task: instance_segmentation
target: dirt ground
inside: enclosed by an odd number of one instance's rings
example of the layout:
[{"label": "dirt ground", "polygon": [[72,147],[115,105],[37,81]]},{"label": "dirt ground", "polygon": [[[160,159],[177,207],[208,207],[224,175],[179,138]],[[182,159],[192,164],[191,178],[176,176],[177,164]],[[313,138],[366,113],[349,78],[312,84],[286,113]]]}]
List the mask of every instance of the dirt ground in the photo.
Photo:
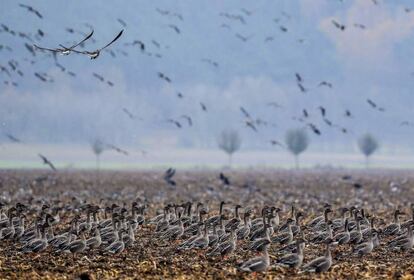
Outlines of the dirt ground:
[{"label": "dirt ground", "polygon": [[[292,202],[305,213],[305,222],[320,214],[324,203],[331,203],[334,209],[354,205],[362,208],[379,219],[376,225],[379,229],[392,221],[393,209],[400,208],[405,212],[404,221],[411,219],[410,204],[414,202],[414,172],[399,170],[372,170],[368,171],[330,170],[287,171],[277,170],[225,171],[231,182],[230,186],[224,186],[218,178],[219,171],[177,171],[175,178],[178,186],[172,188],[163,181],[163,171],[117,172],[107,171],[99,173],[99,180],[96,172],[76,171],[22,171],[9,170],[0,172],[0,201],[12,206],[17,202],[27,204],[34,209],[39,209],[44,202],[59,205],[80,205],[87,202],[105,206],[114,203],[128,207],[134,199],[148,204],[147,217],[151,217],[168,202],[201,201],[209,205],[210,213],[216,213],[221,200],[229,201],[229,209],[234,203],[254,207],[256,216],[263,205],[274,205],[283,209],[282,220],[286,220]],[[351,256],[351,246],[334,247],[333,252],[334,263],[329,272],[321,274],[299,274],[295,271],[275,266],[274,262],[280,257],[277,245],[272,245],[269,251],[273,264],[267,272],[255,275],[239,272],[236,266],[254,255],[244,249],[246,242],[239,242],[237,252],[225,260],[207,258],[202,251],[177,252],[175,244],[159,244],[152,239],[153,226],[147,225],[137,231],[135,244],[118,256],[105,255],[99,251],[84,253],[73,259],[71,255],[55,253],[49,250],[39,254],[24,254],[19,251],[20,243],[12,241],[0,241],[0,279],[211,279],[374,279],[414,279],[414,252],[392,252],[384,244],[388,240],[380,240],[382,245],[369,255],[362,258]],[[310,245],[305,248],[305,262],[323,254],[323,246]],[[62,214],[61,227],[66,227],[72,213],[68,211]],[[361,184],[361,188],[354,188],[354,182]],[[346,175],[350,175],[351,179],[342,179]]]}]

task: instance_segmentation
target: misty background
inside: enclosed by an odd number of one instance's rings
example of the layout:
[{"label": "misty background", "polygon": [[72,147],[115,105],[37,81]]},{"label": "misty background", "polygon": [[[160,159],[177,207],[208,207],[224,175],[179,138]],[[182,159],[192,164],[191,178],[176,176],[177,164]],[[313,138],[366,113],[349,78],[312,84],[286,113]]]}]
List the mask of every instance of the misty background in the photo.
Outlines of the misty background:
[{"label": "misty background", "polygon": [[[21,8],[16,1],[6,0],[0,2],[0,22],[12,29],[30,34],[32,41],[0,31],[0,45],[9,47],[0,48],[0,65],[7,67],[10,60],[16,60],[23,75],[0,73],[0,165],[6,167],[41,166],[36,154],[42,151],[61,166],[84,167],[95,159],[90,149],[90,142],[98,138],[130,151],[129,157],[110,152],[102,158],[114,162],[107,167],[121,167],[125,164],[153,163],[218,164],[226,158],[217,148],[217,137],[223,129],[231,128],[239,131],[243,140],[240,155],[235,157],[235,163],[246,165],[257,164],[291,166],[291,158],[285,149],[269,144],[272,138],[282,142],[287,129],[306,126],[297,120],[305,107],[309,114],[308,121],[314,123],[321,131],[320,137],[308,130],[311,143],[303,158],[304,164],[352,165],[364,161],[356,146],[357,137],[369,131],[379,140],[381,148],[374,161],[379,166],[414,166],[413,140],[414,126],[400,124],[412,120],[414,100],[412,89],[414,85],[413,47],[414,15],[412,1],[379,1],[378,6],[368,0],[330,1],[326,0],[230,1],[209,0],[201,1],[119,1],[111,3],[96,1],[20,1],[36,8],[43,14],[43,20]],[[83,34],[67,32],[68,27],[88,34],[92,26],[96,42],[86,41],[84,49],[93,50],[107,43],[123,28],[124,34],[110,49],[114,54],[104,51],[96,61],[82,55],[56,56],[57,62],[66,68],[65,72],[56,66],[55,59],[49,53],[36,51],[34,55],[25,47],[25,43],[53,48],[63,43],[69,45],[84,38]],[[258,126],[258,133],[246,127],[241,105],[254,117],[267,121],[268,125]],[[320,116],[318,106],[325,106],[328,120],[347,129],[348,133],[328,126]],[[54,82],[42,82],[34,76],[34,72],[47,73]],[[295,73],[300,73],[307,92],[301,92],[296,83]],[[223,13],[243,15],[245,23],[223,17]],[[372,99],[386,111],[372,110],[366,99]],[[5,136],[8,132],[18,137],[23,143],[13,143]],[[136,40],[145,43],[145,53],[136,45],[126,45]],[[331,23],[333,19],[345,25],[346,29],[342,32]],[[112,82],[113,86],[95,79],[93,72]],[[157,72],[165,73],[173,82],[169,83],[158,77]],[[194,124],[190,127],[181,115],[190,115]],[[323,80],[333,84],[332,88],[318,86]],[[46,34],[37,40],[35,34],[39,28]],[[177,127],[167,119],[179,120],[183,128]],[[269,102],[277,102],[282,108],[269,107]],[[180,28],[180,35],[170,27],[170,23]],[[345,117],[345,110],[352,111],[352,118]],[[218,67],[206,62],[206,58],[218,63]],[[163,15],[156,10],[170,11],[170,15]],[[134,115],[133,120],[125,113],[124,108]],[[248,37],[244,43],[236,34]],[[207,107],[207,111],[201,110],[200,101]],[[365,29],[357,28],[354,24],[363,24]],[[68,75],[68,71],[75,73],[75,77]],[[125,27],[117,20],[123,19]],[[182,15],[180,20],[174,13]]]}]

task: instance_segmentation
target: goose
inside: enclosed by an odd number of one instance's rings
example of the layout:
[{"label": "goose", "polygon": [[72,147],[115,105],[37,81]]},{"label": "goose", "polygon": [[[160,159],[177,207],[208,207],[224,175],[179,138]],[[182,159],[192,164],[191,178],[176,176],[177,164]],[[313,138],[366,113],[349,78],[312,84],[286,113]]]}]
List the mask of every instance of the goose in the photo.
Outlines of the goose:
[{"label": "goose", "polygon": [[[370,225],[369,227],[364,229],[363,231],[362,229],[362,233],[363,239],[364,241],[368,239],[368,238],[371,234],[372,231],[378,232],[377,231],[374,224],[375,223],[375,219],[377,219],[373,216],[371,217],[370,218]],[[375,245],[375,241],[374,239],[374,243]]]},{"label": "goose", "polygon": [[196,208],[195,212],[191,217],[191,223],[195,223],[200,221],[199,218],[199,212],[201,208],[203,205],[203,203],[199,202],[198,202],[196,206]]},{"label": "goose", "polygon": [[304,216],[302,212],[297,212],[296,214],[295,223],[291,227],[293,235],[294,236],[295,236],[300,233],[301,233],[301,225],[302,217]]},{"label": "goose", "polygon": [[326,240],[326,248],[324,256],[319,257],[314,259],[303,266],[301,272],[311,272],[318,273],[325,272],[329,270],[332,264],[332,258],[330,248],[330,240]]},{"label": "goose", "polygon": [[102,243],[102,241],[99,229],[95,228],[93,230],[94,236],[86,240],[86,245],[87,249],[92,250],[98,248],[99,248]]},{"label": "goose", "polygon": [[270,224],[270,223],[265,222],[261,228],[252,233],[250,237],[250,241],[252,241],[270,236],[273,234],[273,228]]},{"label": "goose", "polygon": [[390,236],[398,234],[401,232],[401,226],[399,218],[399,216],[406,214],[402,212],[398,209],[394,211],[394,219],[393,223],[392,223],[387,226],[382,230],[382,234],[385,235]]},{"label": "goose", "polygon": [[370,253],[371,253],[374,248],[373,237],[377,234],[376,232],[372,232],[367,241],[357,245],[353,250],[353,254],[357,255],[360,257],[361,257]]},{"label": "goose", "polygon": [[333,237],[334,243],[332,244],[336,245],[340,245],[347,244],[350,240],[350,234],[348,226],[348,219],[345,219],[344,228],[343,232],[338,233]]},{"label": "goose", "polygon": [[266,206],[264,207],[263,207],[261,212],[261,216],[260,218],[256,218],[252,223],[252,225],[250,229],[250,240],[254,240],[254,237],[255,239],[257,235],[263,234],[262,231],[263,233],[266,223],[266,217],[267,209],[269,209],[270,208]]},{"label": "goose", "polygon": [[288,229],[287,232],[283,232],[276,236],[271,238],[271,242],[274,243],[278,243],[281,245],[285,245],[290,243],[293,239],[292,224],[295,221],[292,219],[288,218],[287,223],[286,221]]},{"label": "goose", "polygon": [[344,208],[340,208],[341,218],[336,219],[332,220],[332,229],[335,231],[343,227],[346,219],[347,214],[350,210],[346,207],[342,207]]},{"label": "goose", "polygon": [[388,242],[388,246],[394,249],[395,250],[399,250],[404,251],[411,250],[412,246],[413,248],[414,242],[413,227],[411,224],[408,228],[407,235],[402,237],[398,237]]},{"label": "goose", "polygon": [[164,240],[173,241],[178,239],[183,235],[184,231],[184,229],[183,224],[180,218],[181,217],[181,213],[179,211],[178,218],[179,220],[178,225],[170,227],[164,232],[159,237],[159,238]]},{"label": "goose", "polygon": [[122,239],[124,243],[125,248],[132,246],[135,241],[135,236],[133,228],[131,224],[128,225],[128,230],[127,234],[124,234]]},{"label": "goose", "polygon": [[13,237],[15,233],[15,226],[13,222],[12,222],[14,215],[11,211],[9,214],[8,220],[9,218],[8,225],[8,226],[0,230],[0,240],[4,240],[13,238]]},{"label": "goose", "polygon": [[281,209],[276,207],[272,207],[270,208],[271,212],[271,218],[269,222],[272,226],[273,230],[276,231],[279,227],[280,222],[280,218],[279,214],[281,211]]},{"label": "goose", "polygon": [[295,269],[299,268],[302,264],[304,256],[303,253],[303,248],[302,244],[306,242],[302,239],[297,239],[295,243],[296,247],[296,252],[287,254],[281,257],[277,262],[278,265],[284,267],[295,268]]},{"label": "goose", "polygon": [[75,258],[77,253],[81,253],[86,249],[86,245],[85,230],[83,230],[79,232],[80,239],[77,239],[69,243],[65,251],[71,253],[74,260]]},{"label": "goose", "polygon": [[263,272],[267,270],[270,264],[269,254],[268,253],[268,249],[270,242],[268,239],[267,242],[264,246],[263,254],[261,256],[250,259],[242,264],[239,268],[241,270],[247,272]]},{"label": "goose", "polygon": [[409,227],[414,221],[414,204],[411,204],[411,219],[410,219],[407,221],[401,224],[401,229],[404,229]]},{"label": "goose", "polygon": [[27,253],[31,252],[38,253],[43,251],[47,248],[48,244],[48,242],[45,233],[45,229],[43,225],[39,225],[38,228],[37,234],[41,236],[38,238],[36,238],[25,244],[22,248],[22,252]]},{"label": "goose", "polygon": [[122,34],[124,30],[121,30],[115,38],[110,42],[103,47],[94,51],[78,51],[73,48],[68,48],[60,44],[59,46],[63,48],[66,51],[72,51],[76,53],[88,55],[91,58],[89,59],[94,59],[98,58],[102,50],[106,49],[108,47],[121,37]]},{"label": "goose", "polygon": [[161,220],[165,220],[167,215],[167,213],[169,210],[171,206],[172,208],[171,204],[167,204],[162,210],[162,213],[158,215],[151,218],[148,222],[150,224],[157,225]]},{"label": "goose", "polygon": [[234,228],[230,230],[231,238],[228,240],[224,242],[218,243],[216,247],[212,248],[207,254],[207,256],[217,256],[221,255],[222,258],[227,257],[225,256],[229,255],[235,251],[236,247],[236,243],[237,237],[235,234]]},{"label": "goose", "polygon": [[67,48],[65,47],[52,49],[50,48],[41,47],[35,44],[34,43],[34,47],[38,49],[52,52],[61,54],[62,55],[69,55],[75,47],[79,46],[80,45],[86,41],[93,35],[94,31],[92,30],[90,34],[89,34],[83,39],[79,42]]},{"label": "goose", "polygon": [[219,210],[219,214],[211,217],[206,220],[205,223],[210,226],[214,226],[214,225],[219,223],[222,219],[223,211],[225,203],[226,202],[222,201],[220,203]]},{"label": "goose", "polygon": [[266,224],[265,227],[265,233],[266,231],[265,237],[260,238],[255,240],[249,244],[248,249],[252,251],[256,251],[259,252],[263,251],[264,247],[268,242],[266,241],[270,241],[270,228],[273,227],[269,224]]},{"label": "goose", "polygon": [[329,218],[329,213],[331,213],[333,212],[331,208],[326,208],[324,211],[324,219],[315,225],[316,226],[311,227],[314,231],[318,231],[327,230],[328,226],[330,223],[332,228],[332,223]]},{"label": "goose", "polygon": [[240,214],[239,213],[239,209],[243,207],[240,205],[236,205],[235,208],[235,213],[234,218],[231,219],[226,223],[225,228],[226,232],[229,232],[231,228],[237,228],[241,222]]},{"label": "goose", "polygon": [[324,214],[315,218],[309,222],[306,226],[310,228],[313,228],[324,221],[324,220],[326,221],[327,220],[326,216],[327,218],[328,208],[330,212],[331,206],[332,205],[326,204],[324,206]]},{"label": "goose", "polygon": [[208,247],[209,243],[209,238],[207,225],[204,225],[204,230],[203,235],[200,236],[193,241],[191,245],[191,249],[205,249]]},{"label": "goose", "polygon": [[350,238],[349,243],[352,244],[357,244],[361,242],[363,238],[361,228],[360,223],[362,219],[363,218],[359,217],[357,219],[356,225],[356,229],[350,232]]},{"label": "goose", "polygon": [[256,218],[252,220],[252,230],[254,231],[256,230],[264,224],[265,216],[269,208],[270,207],[265,205],[262,209],[261,212],[261,216]]},{"label": "goose", "polygon": [[170,206],[166,206],[164,209],[164,213],[162,215],[161,219],[158,219],[158,218],[159,216],[156,217],[157,219],[154,219],[153,222],[157,221],[158,220],[158,222],[156,222],[156,227],[155,232],[162,232],[168,229],[169,224],[168,213]]},{"label": "goose", "polygon": [[86,222],[79,224],[79,229],[80,231],[89,232],[91,229],[92,228],[91,215],[92,213],[90,205],[87,209],[86,216]]},{"label": "goose", "polygon": [[111,243],[111,244],[104,249],[105,252],[115,255],[117,255],[123,252],[125,248],[125,245],[123,241],[123,232],[121,232],[121,234],[120,238]]},{"label": "goose", "polygon": [[15,231],[13,237],[14,240],[18,240],[19,239],[23,236],[25,229],[25,221],[26,217],[23,213],[20,218],[19,226],[15,227]]},{"label": "goose", "polygon": [[218,244],[219,240],[219,237],[217,233],[217,226],[219,225],[215,225],[213,228],[213,233],[209,234],[209,242],[208,247],[214,247]]},{"label": "goose", "polygon": [[250,218],[250,214],[246,212],[243,219],[244,220],[244,224],[236,230],[237,239],[240,240],[248,239],[247,238],[250,232],[251,222]]},{"label": "goose", "polygon": [[330,220],[328,223],[327,229],[325,231],[317,233],[312,238],[311,236],[310,242],[315,244],[319,244],[327,242],[327,240],[331,239],[333,238],[332,223]]},{"label": "goose", "polygon": [[199,211],[199,222],[191,224],[191,225],[186,228],[185,228],[183,236],[186,237],[192,236],[196,234],[201,226],[204,225],[204,218],[203,218],[207,213],[204,208]]},{"label": "goose", "polygon": [[191,248],[191,246],[195,239],[202,236],[201,226],[200,228],[199,226],[197,234],[192,236],[189,238],[180,243],[177,247],[177,250],[187,250]]}]

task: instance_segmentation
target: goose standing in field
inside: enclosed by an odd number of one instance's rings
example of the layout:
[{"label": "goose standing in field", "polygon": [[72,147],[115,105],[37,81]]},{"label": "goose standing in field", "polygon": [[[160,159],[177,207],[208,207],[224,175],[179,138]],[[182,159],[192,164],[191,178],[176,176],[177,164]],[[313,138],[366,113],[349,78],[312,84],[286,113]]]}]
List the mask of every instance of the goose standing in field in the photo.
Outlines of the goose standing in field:
[{"label": "goose standing in field", "polygon": [[357,245],[353,250],[353,254],[357,255],[360,257],[362,257],[364,255],[370,254],[374,248],[373,237],[378,234],[376,232],[372,232],[367,241]]},{"label": "goose standing in field", "polygon": [[11,211],[9,214],[8,221],[8,226],[0,230],[0,240],[12,239],[15,233],[15,226],[13,222],[13,219],[14,215]]},{"label": "goose standing in field", "polygon": [[250,216],[249,212],[245,212],[243,220],[244,220],[244,224],[237,229],[236,232],[237,238],[238,240],[242,240],[247,239],[250,233],[251,223]]},{"label": "goose standing in field", "polygon": [[392,223],[387,226],[382,230],[382,234],[385,235],[390,236],[398,234],[401,232],[401,226],[399,216],[406,214],[402,212],[398,209],[394,211],[394,219],[393,223]]},{"label": "goose standing in field", "polygon": [[306,226],[309,228],[313,228],[324,221],[328,220],[327,219],[327,215],[330,211],[331,213],[331,205],[327,204],[324,205],[324,210],[323,215],[317,217],[310,221]]},{"label": "goose standing in field", "polygon": [[237,228],[241,222],[240,214],[239,213],[239,209],[243,207],[240,205],[236,205],[235,207],[235,211],[234,218],[231,219],[226,223],[225,228],[226,232],[229,232],[231,228]]},{"label": "goose standing in field", "polygon": [[43,251],[47,248],[48,244],[48,243],[45,232],[45,228],[43,225],[39,225],[38,228],[37,234],[40,238],[36,238],[25,244],[22,248],[22,252],[27,253],[31,252],[38,253]]},{"label": "goose standing in field", "polygon": [[288,267],[298,269],[302,264],[304,256],[303,253],[303,248],[302,244],[306,242],[302,239],[297,239],[295,243],[296,245],[296,253],[290,253],[285,255],[278,259],[277,264],[284,267]]},{"label": "goose standing in field", "polygon": [[326,230],[322,232],[320,232],[311,237],[310,242],[316,244],[321,244],[327,242],[327,240],[328,240],[333,238],[333,234],[332,225],[331,221],[329,221]]},{"label": "goose standing in field", "polygon": [[341,217],[336,219],[332,220],[332,229],[335,231],[343,227],[347,216],[347,214],[350,210],[348,208],[344,207],[342,208],[340,208]]},{"label": "goose standing in field", "polygon": [[[122,240],[124,243],[125,248],[132,246],[135,241],[135,236],[132,224],[129,224],[128,227],[127,233],[125,234],[123,235]],[[125,229],[124,232],[125,233]]]},{"label": "goose standing in field", "polygon": [[226,202],[222,201],[221,200],[219,208],[219,212],[218,215],[213,216],[209,218],[205,221],[206,224],[210,226],[214,226],[214,225],[219,223],[222,219],[223,211],[225,203]]},{"label": "goose standing in field", "polygon": [[414,244],[413,226],[411,224],[409,227],[408,225],[408,230],[406,236],[400,237],[398,237],[388,242],[388,246],[396,250],[406,251],[411,250]]},{"label": "goose standing in field", "polygon": [[329,270],[332,264],[332,259],[330,247],[330,241],[332,240],[327,240],[326,243],[326,248],[324,256],[319,257],[311,261],[304,265],[301,271],[302,272],[313,272],[318,273],[325,272]]},{"label": "goose standing in field", "polygon": [[263,272],[267,270],[270,264],[269,254],[268,253],[268,249],[270,242],[268,239],[266,244],[264,244],[264,249],[262,255],[258,257],[253,258],[245,262],[240,266],[240,270],[247,272]]},{"label": "goose standing in field", "polygon": [[248,249],[252,251],[261,252],[263,251],[265,245],[269,243],[267,242],[272,240],[270,240],[270,230],[272,226],[270,224],[266,224],[265,227],[265,236],[254,240],[248,245]]},{"label": "goose standing in field", "polygon": [[93,250],[94,249],[99,248],[102,243],[102,241],[99,229],[95,228],[93,230],[94,236],[86,240],[86,246],[89,250]]},{"label": "goose standing in field", "polygon": [[77,253],[81,253],[86,249],[86,245],[85,230],[81,230],[83,231],[79,232],[80,239],[77,239],[69,243],[67,248],[66,251],[71,253],[74,261],[75,258]]},{"label": "goose standing in field", "polygon": [[209,240],[208,229],[207,225],[204,225],[204,227],[203,234],[194,240],[191,245],[191,249],[205,249],[207,248],[209,244]]},{"label": "goose standing in field", "polygon": [[169,215],[168,210],[169,212],[170,207],[168,204],[165,208],[164,206],[164,211],[162,215],[161,215],[161,219],[158,219],[160,216],[154,217],[157,219],[153,219],[152,222],[157,224],[156,225],[155,232],[162,232],[168,229],[169,223]]},{"label": "goose standing in field", "polygon": [[360,225],[362,218],[360,217],[358,217],[356,223],[356,229],[352,230],[350,233],[350,238],[349,243],[353,244],[357,244],[361,242],[363,239],[363,237],[361,229],[361,225]]},{"label": "goose standing in field", "polygon": [[175,226],[170,227],[164,232],[159,236],[159,239],[167,241],[174,241],[178,239],[183,235],[184,231],[184,227],[182,222],[180,218],[181,218],[181,212],[179,212],[178,215],[178,224]]},{"label": "goose standing in field", "polygon": [[292,219],[288,218],[287,223],[286,221],[288,229],[287,232],[283,232],[278,235],[271,238],[271,242],[274,243],[278,243],[281,245],[285,245],[291,243],[293,239],[292,224],[294,222]]},{"label": "goose standing in field", "polygon": [[117,239],[104,249],[105,252],[115,255],[119,254],[123,252],[125,248],[125,244],[123,240],[123,236],[124,232],[121,232],[120,238]]},{"label": "goose standing in field", "polygon": [[25,221],[26,217],[23,213],[20,217],[20,221],[18,226],[15,227],[15,231],[13,237],[14,240],[18,240],[19,239],[23,236],[25,229]]},{"label": "goose standing in field", "polygon": [[332,243],[336,245],[340,245],[347,244],[350,240],[350,234],[348,226],[348,219],[345,219],[344,228],[343,232],[338,233],[333,237],[334,243]]},{"label": "goose standing in field", "polygon": [[201,227],[199,227],[196,235],[194,235],[180,243],[177,247],[177,250],[186,250],[191,249],[192,244],[197,238],[201,237],[203,233],[201,229]]},{"label": "goose standing in field", "polygon": [[409,227],[414,221],[414,205],[413,203],[410,205],[411,209],[411,219],[410,219],[407,221],[401,224],[401,229],[405,229]]},{"label": "goose standing in field", "polygon": [[218,243],[217,246],[210,250],[207,254],[207,256],[212,256],[210,257],[219,256],[219,255],[223,258],[231,254],[235,251],[236,247],[237,236],[236,236],[234,228],[230,230],[231,238],[228,240],[224,242]]}]

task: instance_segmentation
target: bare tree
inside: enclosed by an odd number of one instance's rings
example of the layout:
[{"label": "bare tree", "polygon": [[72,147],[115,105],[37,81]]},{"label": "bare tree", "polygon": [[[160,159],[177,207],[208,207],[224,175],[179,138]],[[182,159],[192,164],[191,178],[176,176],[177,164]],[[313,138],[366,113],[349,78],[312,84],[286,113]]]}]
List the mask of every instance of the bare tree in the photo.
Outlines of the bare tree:
[{"label": "bare tree", "polygon": [[358,141],[358,145],[361,152],[365,155],[366,159],[366,166],[368,169],[369,165],[369,159],[372,154],[378,149],[379,145],[375,137],[368,133],[360,137]]},{"label": "bare tree", "polygon": [[232,163],[232,156],[235,152],[239,150],[241,145],[241,138],[239,134],[236,130],[232,130],[228,129],[230,130],[223,130],[217,140],[219,148],[229,155],[229,167],[231,167]]},{"label": "bare tree", "polygon": [[309,144],[309,139],[307,134],[305,130],[303,129],[291,129],[293,130],[288,130],[285,137],[285,141],[288,148],[290,152],[294,155],[295,159],[295,165],[296,169],[299,169],[299,155],[306,150]]},{"label": "bare tree", "polygon": [[100,161],[100,156],[103,152],[105,148],[105,144],[99,139],[96,139],[91,145],[92,150],[96,157],[96,177],[97,183],[99,183]]}]

